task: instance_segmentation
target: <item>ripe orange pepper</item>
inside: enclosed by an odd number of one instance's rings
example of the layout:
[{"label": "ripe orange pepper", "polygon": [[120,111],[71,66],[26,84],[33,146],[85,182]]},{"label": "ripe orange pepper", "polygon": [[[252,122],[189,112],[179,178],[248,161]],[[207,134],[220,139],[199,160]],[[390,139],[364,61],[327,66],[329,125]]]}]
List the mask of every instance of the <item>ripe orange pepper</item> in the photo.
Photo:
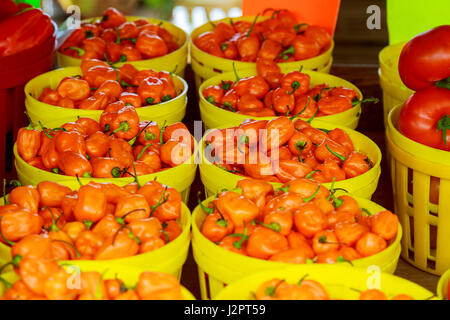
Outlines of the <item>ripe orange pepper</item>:
[{"label": "ripe orange pepper", "polygon": [[44,295],[44,285],[49,276],[58,272],[59,268],[58,264],[54,260],[34,259],[22,259],[19,263],[18,273],[21,279],[30,290],[34,293],[38,295]]},{"label": "ripe orange pepper", "polygon": [[[176,220],[167,220],[169,221],[164,221],[162,224],[163,230],[161,230],[161,232],[160,236],[165,242],[166,243],[170,242],[177,238],[182,232],[183,231],[179,225]],[[169,241],[166,240],[168,239]]]},{"label": "ripe orange pepper", "polygon": [[382,251],[383,250],[387,247],[387,244],[385,240],[381,237],[373,233],[369,232],[368,232],[359,239],[356,243],[356,248],[357,252],[363,256],[363,257],[370,256]]},{"label": "ripe orange pepper", "polygon": [[390,240],[395,238],[397,234],[398,230],[399,221],[398,216],[387,210],[386,211],[382,211],[375,214],[370,217],[371,221],[371,231],[375,234],[381,237],[385,240]]},{"label": "ripe orange pepper", "polygon": [[262,99],[269,90],[269,86],[262,76],[252,76],[245,78],[241,79],[234,85],[234,89],[239,96],[244,96],[242,95],[249,94],[254,96],[258,99]]},{"label": "ripe orange pepper", "polygon": [[100,25],[104,28],[111,28],[118,27],[127,21],[124,15],[116,9],[114,8],[107,8],[103,13]]},{"label": "ripe orange pepper", "polygon": [[117,178],[121,177],[122,173],[122,169],[120,161],[113,158],[105,157],[96,157],[90,161],[92,168],[92,177],[99,178]]},{"label": "ripe orange pepper", "polygon": [[264,227],[260,227],[255,229],[248,239],[247,250],[248,254],[253,257],[263,259],[267,259],[275,254],[279,253],[288,249],[288,242],[285,236],[268,228]]},{"label": "ripe orange pepper", "polygon": [[310,39],[303,35],[298,35],[293,38],[293,39],[291,43],[293,48],[295,60],[303,60],[311,58],[318,55],[320,52],[320,48],[318,44],[313,40]]},{"label": "ripe orange pepper", "polygon": [[169,299],[182,300],[181,290],[181,286],[176,278],[172,275],[163,273],[149,272],[143,272],[139,277],[136,288],[139,297],[143,300],[150,300]]},{"label": "ripe orange pepper", "polygon": [[104,242],[104,239],[101,234],[92,231],[86,230],[80,233],[76,239],[74,243],[77,250],[81,255],[87,257],[91,257],[95,255]]},{"label": "ripe orange pepper", "polygon": [[38,153],[41,143],[41,134],[39,130],[35,129],[33,124],[30,119],[29,126],[20,128],[17,134],[17,140],[16,142],[17,146],[17,150],[22,159],[28,161],[34,158]]},{"label": "ripe orange pepper", "polygon": [[381,291],[377,289],[370,289],[360,293],[359,300],[387,300],[387,298],[385,294]]},{"label": "ripe orange pepper", "polygon": [[259,215],[259,208],[250,200],[246,198],[238,193],[231,191],[226,191],[221,193],[219,198],[215,201],[218,211],[224,214],[229,216],[235,227],[239,227],[250,222],[254,219]]},{"label": "ripe orange pepper", "polygon": [[147,77],[139,83],[139,85],[137,89],[137,93],[145,103],[147,105],[151,105],[156,104],[160,102],[162,97],[162,93],[164,86],[163,82],[159,78],[155,77]]},{"label": "ripe orange pepper", "polygon": [[276,176],[280,181],[285,182],[291,181],[299,178],[303,178],[309,174],[313,169],[306,164],[305,164],[296,160],[278,160],[278,167],[276,171]]},{"label": "ripe orange pepper", "polygon": [[121,59],[125,61],[138,61],[143,59],[142,56],[142,55],[139,50],[138,50],[134,47],[130,45],[126,45],[122,48],[121,53]]},{"label": "ripe orange pepper", "polygon": [[217,85],[212,85],[205,88],[202,93],[204,98],[209,102],[213,104],[217,105],[217,103],[221,102],[224,95],[224,91],[222,87]]},{"label": "ripe orange pepper", "polygon": [[277,112],[282,114],[286,114],[286,115],[293,112],[295,107],[295,98],[292,92],[289,88],[281,87],[276,89],[275,89],[272,95],[272,103],[273,109]]},{"label": "ripe orange pepper", "polygon": [[309,91],[310,81],[310,77],[308,74],[302,73],[299,71],[292,71],[285,74],[284,75],[281,81],[281,86],[289,90],[296,97],[302,96],[304,94]]},{"label": "ripe orange pepper", "polygon": [[166,164],[172,167],[179,165],[186,161],[190,159],[192,155],[192,149],[191,145],[190,145],[173,140],[168,140],[161,148],[161,161]]},{"label": "ripe orange pepper", "polygon": [[19,207],[27,209],[32,213],[37,213],[38,211],[40,199],[40,195],[37,189],[32,186],[28,185],[29,186],[20,186],[15,188],[10,192],[9,197],[9,204],[17,204]]},{"label": "ripe orange pepper", "polygon": [[315,193],[315,198],[328,198],[331,192],[326,188],[317,183],[307,179],[298,179],[287,183],[285,187],[288,187],[288,191],[299,195],[304,198],[312,197]]},{"label": "ripe orange pepper", "polygon": [[41,94],[38,99],[39,101],[52,105],[58,105],[59,100],[60,102],[61,97],[56,90],[54,90],[50,89],[52,88],[46,87]]},{"label": "ripe orange pepper", "polygon": [[347,246],[352,246],[365,234],[369,231],[367,227],[361,224],[353,222],[342,222],[336,224],[335,229],[336,236],[340,243],[344,244]]},{"label": "ripe orange pepper", "polygon": [[84,185],[79,188],[78,194],[78,199],[75,206],[73,210],[74,217],[79,221],[85,221],[96,222],[100,220],[105,214],[106,208],[106,196],[101,188],[91,185]]},{"label": "ripe orange pepper", "polygon": [[338,250],[340,246],[340,243],[339,243],[336,235],[334,231],[328,230],[324,230],[316,233],[313,238],[312,243],[313,249],[316,254],[320,254],[329,251],[334,250]]},{"label": "ripe orange pepper", "polygon": [[263,139],[262,144],[264,149],[269,150],[274,147],[278,147],[284,144],[291,138],[295,131],[294,126],[292,122],[289,118],[285,117],[278,117],[267,122],[266,127],[267,132],[266,139]]},{"label": "ripe orange pepper", "polygon": [[109,157],[116,159],[121,163],[121,167],[127,168],[131,167],[134,161],[134,157],[133,155],[132,148],[129,143],[122,139],[111,136],[109,138],[109,146],[107,154]]},{"label": "ripe orange pepper", "polygon": [[76,131],[69,131],[65,132],[61,132],[52,139],[54,141],[55,147],[57,152],[62,153],[66,151],[71,151],[82,155],[86,155],[86,148],[85,141],[83,136],[80,132]]},{"label": "ripe orange pepper", "polygon": [[250,94],[243,94],[239,99],[237,103],[237,107],[238,111],[244,114],[247,114],[253,111],[253,112],[257,111],[259,113],[264,107],[263,103],[254,96]]},{"label": "ripe orange pepper", "polygon": [[139,130],[139,118],[136,111],[134,107],[129,106],[125,106],[117,112],[117,114],[112,120],[110,125],[110,129],[117,138],[121,138],[126,140],[130,140],[138,134]]},{"label": "ripe orange pepper", "polygon": [[269,258],[269,261],[272,261],[281,263],[302,264],[306,263],[306,259],[307,259],[305,252],[301,249],[288,249],[279,253],[275,254]]},{"label": "ripe orange pepper", "polygon": [[248,238],[248,237],[245,233],[239,234],[241,233],[234,233],[236,234],[231,234],[225,237],[220,241],[218,245],[222,248],[229,251],[239,254],[244,255],[248,255],[246,248],[246,242]]},{"label": "ripe orange pepper", "polygon": [[116,259],[136,255],[139,251],[139,246],[141,243],[139,239],[133,235],[131,231],[127,229],[122,229],[117,232],[106,240],[103,245],[99,248],[94,257],[95,260],[101,260]]},{"label": "ripe orange pepper", "polygon": [[119,95],[119,100],[123,102],[126,105],[130,105],[134,107],[134,108],[138,108],[142,107],[142,100],[140,96],[138,94],[129,92],[124,92]]},{"label": "ripe orange pepper", "polygon": [[257,207],[261,210],[265,207],[266,203],[266,199],[267,195],[273,193],[273,189],[271,184],[267,182],[263,181],[248,179],[243,179],[238,181],[237,186],[239,188],[241,188],[243,196],[249,199],[254,202]]},{"label": "ripe orange pepper", "polygon": [[327,115],[334,114],[343,112],[352,108],[352,103],[350,99],[344,96],[327,96],[323,97],[322,95],[322,97],[318,102],[318,106],[322,114]]},{"label": "ripe orange pepper", "polygon": [[325,215],[313,204],[309,202],[300,207],[294,214],[294,223],[297,230],[307,237],[310,238],[320,231],[324,230],[327,226],[327,221]]},{"label": "ripe orange pepper", "polygon": [[47,237],[40,235],[36,234],[32,234],[24,237],[19,241],[11,247],[11,256],[13,257],[13,261],[20,259],[35,259],[33,260],[42,259],[53,259],[53,255],[51,249],[51,245],[52,241]]},{"label": "ripe orange pepper", "polygon": [[101,131],[97,131],[88,136],[85,140],[85,144],[86,152],[91,158],[100,157],[104,156],[108,152],[109,146],[109,140],[107,136],[102,132]]},{"label": "ripe orange pepper", "polygon": [[289,244],[289,248],[294,249],[300,250],[304,251],[306,257],[310,259],[314,258],[315,254],[311,246],[307,240],[301,233],[293,231],[291,231],[287,236],[288,242]]},{"label": "ripe orange pepper", "polygon": [[79,101],[88,98],[90,94],[90,89],[89,84],[86,80],[70,77],[65,77],[59,84],[56,90],[61,97],[66,97],[72,100]]},{"label": "ripe orange pepper", "polygon": [[359,152],[353,151],[348,155],[343,164],[342,167],[347,177],[348,178],[352,178],[360,175],[364,173],[373,168],[373,164],[367,156]]},{"label": "ripe orange pepper", "polygon": [[[265,58],[261,56],[259,56],[256,61],[256,66],[258,75],[262,76],[268,83],[272,89],[278,88],[281,84],[281,82],[283,75],[280,68],[277,63],[270,59]],[[263,48],[267,42],[272,40],[267,40],[263,42],[262,47]],[[265,99],[269,95],[270,91],[266,94]],[[270,108],[270,104],[266,104],[266,107]],[[270,55],[268,51],[265,55],[266,56]],[[262,48],[259,54],[261,55]],[[279,46],[276,43],[275,46]]]},{"label": "ripe orange pepper", "polygon": [[287,236],[290,232],[293,226],[293,217],[292,212],[280,209],[269,213],[264,216],[264,224],[268,226],[282,235]]},{"label": "ripe orange pepper", "polygon": [[53,300],[74,300],[78,294],[77,290],[66,285],[70,280],[70,274],[61,268],[59,271],[54,274],[49,275],[49,277],[45,280],[43,288],[43,292],[46,298]]},{"label": "ripe orange pepper", "polygon": [[80,295],[78,298],[80,300],[95,300],[104,299],[106,296],[106,291],[105,284],[100,273],[95,271],[90,272],[81,272],[80,277],[81,286]]},{"label": "ripe orange pepper", "polygon": [[139,36],[137,38],[136,44],[136,48],[148,59],[166,55],[168,53],[168,49],[166,44],[161,37],[156,34],[149,32],[144,30],[140,32]]},{"label": "ripe orange pepper", "polygon": [[76,238],[77,239],[81,232],[86,230],[86,225],[83,223],[78,221],[74,221],[72,222],[68,222],[63,226],[62,230],[68,235],[72,242],[75,242]]},{"label": "ripe orange pepper", "polygon": [[17,209],[17,210],[9,212],[4,213],[0,219],[1,242],[5,242],[12,246],[16,241],[21,239],[28,235],[41,233],[40,232],[43,224],[43,220],[37,213],[33,213],[27,209]]},{"label": "ripe orange pepper", "polygon": [[148,203],[145,197],[141,194],[133,194],[120,198],[116,205],[115,214],[116,217],[119,218],[128,223],[132,221],[137,220],[148,218],[150,214],[150,208]]},{"label": "ripe orange pepper", "polygon": [[121,77],[120,73],[113,68],[109,66],[101,65],[95,65],[87,70],[86,72],[83,72],[83,78],[88,82],[90,87],[99,88],[102,84],[108,80],[114,80],[120,83]]},{"label": "ripe orange pepper", "polygon": [[59,154],[58,164],[60,169],[66,175],[72,176],[87,177],[92,177],[92,166],[90,162],[86,158],[86,157],[81,154],[71,151],[66,151]]}]

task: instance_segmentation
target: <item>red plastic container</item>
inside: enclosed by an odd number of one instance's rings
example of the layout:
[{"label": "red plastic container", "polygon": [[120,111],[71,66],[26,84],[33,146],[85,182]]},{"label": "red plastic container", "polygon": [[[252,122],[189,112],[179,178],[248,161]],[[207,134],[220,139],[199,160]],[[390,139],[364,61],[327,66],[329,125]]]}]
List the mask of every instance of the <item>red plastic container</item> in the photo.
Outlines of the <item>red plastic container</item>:
[{"label": "red plastic container", "polygon": [[53,23],[55,30],[54,34],[46,41],[39,45],[11,56],[4,57],[0,58],[0,178],[12,179],[14,176],[13,167],[13,146],[19,128],[27,125],[27,119],[24,113],[25,109],[25,103],[24,85],[31,79],[38,75],[46,72],[52,69],[55,63],[56,51],[56,25]]}]

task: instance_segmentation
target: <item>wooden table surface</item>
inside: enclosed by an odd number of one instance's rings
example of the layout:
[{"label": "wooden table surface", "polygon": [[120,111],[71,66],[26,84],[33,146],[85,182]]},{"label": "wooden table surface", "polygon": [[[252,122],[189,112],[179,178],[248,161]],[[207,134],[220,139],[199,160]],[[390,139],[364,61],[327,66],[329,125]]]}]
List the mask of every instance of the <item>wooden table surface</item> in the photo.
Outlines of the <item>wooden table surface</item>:
[{"label": "wooden table surface", "polygon": [[[338,76],[356,85],[362,92],[364,97],[376,97],[380,99],[380,102],[376,104],[369,103],[362,105],[362,112],[359,124],[357,130],[372,139],[380,148],[383,155],[383,159],[381,163],[382,173],[378,184],[378,188],[372,198],[373,201],[390,210],[394,210],[392,189],[389,168],[386,161],[385,152],[385,143],[383,117],[382,92],[378,82],[377,65],[332,65],[331,74]],[[432,292],[436,292],[437,283],[440,277],[422,271],[417,269],[400,258],[395,274],[423,286]],[[192,70],[188,66],[185,77],[190,89],[188,93],[188,104],[186,116],[183,121],[189,128],[192,133],[194,120],[200,120],[200,116],[198,102]],[[192,250],[190,250],[188,258],[183,268],[182,279],[182,284],[194,294],[200,300],[200,294],[197,268],[194,260],[192,256]],[[188,206],[192,211],[197,204],[197,192],[201,190],[204,199],[204,192],[202,183],[197,169],[197,174],[194,183],[192,184]]]}]

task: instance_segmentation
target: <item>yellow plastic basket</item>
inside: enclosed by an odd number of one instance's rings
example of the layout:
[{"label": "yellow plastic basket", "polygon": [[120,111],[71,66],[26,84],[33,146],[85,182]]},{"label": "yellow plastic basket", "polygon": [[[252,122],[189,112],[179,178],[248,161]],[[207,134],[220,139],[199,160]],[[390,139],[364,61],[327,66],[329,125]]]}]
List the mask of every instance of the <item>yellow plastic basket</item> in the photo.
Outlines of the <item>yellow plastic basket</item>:
[{"label": "yellow plastic basket", "polygon": [[[200,100],[199,104],[201,117],[206,129],[216,128],[223,124],[239,125],[250,116],[235,113],[215,106],[206,100],[202,93],[205,88],[211,85],[215,85],[220,84],[222,80],[235,80],[235,76],[233,72],[229,72],[215,76],[203,82],[199,89],[198,94]],[[334,115],[324,116],[316,119],[322,121],[336,124],[356,130],[361,112],[361,105],[359,104],[348,110]],[[338,86],[343,86],[355,90],[358,94],[358,99],[363,99],[361,91],[353,84],[345,80],[328,74],[312,71],[302,71],[311,76],[311,87],[319,84],[326,83],[331,87]],[[236,73],[242,78],[257,75],[254,71],[245,70]],[[271,119],[274,117],[252,117],[256,119]]]},{"label": "yellow plastic basket", "polygon": [[[190,243],[191,233],[191,212],[183,202],[181,214],[178,220],[183,232],[174,240],[161,248],[146,253],[124,258],[108,260],[78,260],[60,261],[61,264],[73,265],[77,266],[83,270],[95,270],[100,272],[109,271],[113,266],[121,265],[139,268],[155,272],[163,272],[172,274],[181,280],[182,266],[186,260]],[[1,265],[11,260],[11,251],[10,247],[0,242],[0,255],[6,259],[0,261]]]},{"label": "yellow plastic basket", "polygon": [[[179,47],[178,49],[164,56],[151,59],[136,61],[125,62],[133,65],[138,68],[152,68],[162,70],[172,71],[182,77],[184,76],[184,71],[187,64],[188,50],[188,37],[185,31],[171,23],[167,21],[152,18],[127,16],[127,21],[132,21],[143,18],[154,24],[159,24],[172,34]],[[81,62],[81,59],[62,54],[58,51],[57,53],[58,65],[60,67],[80,66]],[[125,63],[117,63],[116,66],[120,66]],[[92,19],[100,19],[99,17]]]},{"label": "yellow plastic basket", "polygon": [[437,293],[440,298],[450,300],[450,297],[448,296],[448,292],[447,292],[450,280],[450,269],[449,269],[442,275],[438,283],[437,289]]},{"label": "yellow plastic basket", "polygon": [[[248,69],[256,72],[256,63],[236,61],[229,59],[220,58],[207,53],[201,50],[194,45],[193,40],[203,33],[213,29],[212,24],[209,22],[192,31],[189,43],[190,49],[191,63],[195,76],[195,80],[197,89],[203,81],[221,73],[233,71],[233,61],[237,71],[239,71]],[[327,51],[316,57],[309,59],[299,61],[283,63],[279,64],[281,68],[282,72],[299,69],[302,65],[304,70],[311,70],[323,72],[329,72],[332,61],[332,53],[334,46],[333,40],[330,47]],[[256,17],[246,16],[233,19],[233,21],[243,20],[253,22]],[[229,22],[229,17],[212,22],[216,23],[220,21]],[[260,21],[268,18],[266,17],[261,17],[257,20]]]},{"label": "yellow plastic basket", "polygon": [[393,107],[400,104],[403,104],[414,92],[406,87],[392,82],[388,80],[379,72],[379,79],[380,85],[382,89],[383,95],[383,115],[385,127],[387,127],[387,120],[388,114]]},{"label": "yellow plastic basket", "polygon": [[308,275],[306,279],[316,280],[322,284],[326,289],[331,299],[346,300],[358,300],[359,294],[356,290],[363,291],[376,288],[382,290],[387,296],[390,299],[399,294],[407,294],[417,300],[423,300],[428,299],[433,296],[433,293],[418,285],[405,279],[383,272],[378,274],[374,274],[371,269],[354,268],[342,265],[299,265],[299,266],[267,271],[248,276],[233,283],[222,290],[215,298],[215,300],[249,300],[254,299],[252,294],[266,281],[276,278],[283,279],[288,283],[297,283],[303,276]]},{"label": "yellow plastic basket", "polygon": [[[196,146],[191,158],[185,162],[175,167],[157,172],[152,174],[138,176],[138,180],[142,184],[155,179],[161,183],[172,187],[181,193],[183,202],[187,203],[189,197],[190,187],[194,180],[197,166],[195,161],[197,150]],[[14,144],[15,167],[17,172],[17,176],[20,182],[25,185],[36,185],[42,181],[54,181],[74,189],[79,188],[79,183],[75,177],[49,172],[32,166],[25,162],[20,156],[17,151],[17,146]],[[124,178],[116,178],[112,179],[102,178],[80,178],[81,183],[86,185],[89,181],[102,182],[111,182],[121,186],[128,184],[134,181],[134,177],[128,177]]]},{"label": "yellow plastic basket", "polygon": [[[380,150],[374,142],[364,135],[354,130],[333,124],[322,122],[318,120],[312,123],[314,127],[328,129],[340,128],[347,132],[353,142],[355,149],[364,153],[369,157],[374,164],[373,168],[361,175],[350,179],[339,181],[335,183],[335,188],[342,188],[355,195],[364,198],[370,199],[376,190],[381,170],[380,164],[382,155]],[[201,152],[201,163],[199,164],[200,176],[205,187],[205,191],[208,197],[215,194],[225,188],[230,189],[234,188],[239,180],[244,179],[245,177],[228,172],[212,164],[205,155],[204,148],[206,147],[202,138],[199,147],[199,152]],[[277,183],[272,183],[276,189],[283,184]],[[218,128],[225,128],[232,127],[231,125],[225,125]],[[331,183],[327,183],[323,185],[330,189]],[[338,194],[343,191],[337,191]]]},{"label": "yellow plastic basket", "polygon": [[[122,280],[127,287],[130,288],[135,286],[141,273],[149,269],[142,267],[136,267],[124,265],[113,265],[107,269],[102,272],[94,265],[80,268],[80,272],[99,271],[102,275],[103,279],[113,279],[117,278]],[[11,271],[2,275],[2,279],[3,278],[10,283],[15,283],[19,278],[15,272]],[[184,300],[195,300],[195,298],[190,291],[189,291],[184,287],[182,287],[182,295]],[[0,297],[4,295],[5,289],[4,285],[0,283]],[[78,271],[72,267],[73,273],[78,272]]]},{"label": "yellow plastic basket", "polygon": [[[38,76],[29,81],[25,87],[25,103],[27,111],[32,121],[36,124],[40,121],[44,126],[51,127],[57,127],[67,122],[76,121],[78,117],[88,117],[98,121],[103,110],[86,110],[65,108],[43,103],[37,99],[45,88],[48,87],[55,89],[63,78],[70,76],[81,75],[81,71],[80,67],[69,67],[48,72]],[[152,106],[137,108],[136,110],[139,116],[140,120],[152,120],[158,122],[161,126],[165,120],[168,125],[182,120],[186,111],[188,86],[185,80],[174,74],[172,78],[178,95],[172,100]],[[139,66],[139,70],[146,69]]]},{"label": "yellow plastic basket", "polygon": [[[241,278],[251,275],[257,272],[292,266],[292,264],[286,264],[254,258],[234,253],[220,247],[208,239],[200,232],[203,222],[206,217],[206,213],[198,205],[193,212],[192,235],[192,245],[194,258],[198,266],[200,286],[202,299],[212,299],[226,286]],[[402,231],[400,224],[396,239],[384,250],[376,255],[352,261],[354,267],[366,268],[370,267],[376,270],[392,273],[396,270],[399,256],[401,251],[400,242]],[[386,209],[377,204],[366,199],[354,197],[361,207],[367,208],[370,212],[378,212]],[[210,197],[203,202],[205,205],[214,199],[214,197]]]},{"label": "yellow plastic basket", "polygon": [[[388,115],[388,126],[386,135],[387,145],[390,155],[390,164],[395,208],[405,232],[402,241],[402,257],[418,268],[431,273],[439,275],[450,268],[450,251],[448,247],[450,239],[450,153],[423,145],[408,138],[399,132],[396,127],[401,108],[401,106],[396,106]],[[438,201],[434,200],[436,192],[431,192],[431,187],[435,186],[431,177],[436,178],[439,184],[438,193]]]},{"label": "yellow plastic basket", "polygon": [[398,71],[399,56],[406,42],[387,46],[380,51],[379,56],[379,77],[380,85],[383,91],[384,122],[387,128],[387,115],[392,108],[397,105],[404,102],[413,92],[403,84]]}]

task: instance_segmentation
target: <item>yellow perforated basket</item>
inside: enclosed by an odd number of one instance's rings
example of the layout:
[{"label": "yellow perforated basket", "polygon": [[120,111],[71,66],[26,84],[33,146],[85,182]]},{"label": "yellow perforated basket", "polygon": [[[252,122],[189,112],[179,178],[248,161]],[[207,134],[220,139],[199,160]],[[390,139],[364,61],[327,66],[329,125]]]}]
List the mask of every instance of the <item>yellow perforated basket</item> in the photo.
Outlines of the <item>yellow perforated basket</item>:
[{"label": "yellow perforated basket", "polygon": [[[364,135],[354,130],[333,124],[322,122],[317,120],[311,124],[317,128],[322,128],[331,130],[335,128],[340,128],[348,134],[352,141],[356,150],[366,154],[374,164],[373,168],[361,175],[353,178],[335,182],[335,188],[342,188],[355,195],[364,198],[370,199],[376,190],[381,170],[380,164],[382,155],[380,150],[374,142]],[[205,187],[205,191],[208,196],[215,194],[225,188],[230,189],[234,188],[239,180],[244,179],[245,177],[228,172],[212,164],[205,155],[205,146],[203,138],[199,144],[199,151],[201,154],[201,163],[199,164],[200,176]],[[276,189],[281,186],[281,183],[272,183]],[[218,128],[227,128],[232,127],[231,125],[225,125]],[[331,183],[325,183],[325,186],[330,189]],[[337,191],[338,194],[343,191]]]},{"label": "yellow perforated basket", "polygon": [[[202,93],[205,88],[211,85],[215,85],[220,84],[222,80],[235,80],[235,76],[233,72],[229,72],[215,76],[203,82],[198,91],[200,111],[201,117],[206,129],[216,128],[221,125],[226,124],[238,125],[250,117],[246,115],[239,114],[223,109],[212,104],[205,99]],[[325,116],[317,118],[318,120],[336,124],[354,129],[357,127],[361,113],[361,104],[357,105],[346,111],[337,114]],[[363,100],[361,91],[351,83],[340,78],[328,74],[312,71],[302,71],[311,76],[311,87],[316,85],[325,83],[332,87],[339,86],[343,86],[355,90],[358,94],[358,99]],[[256,75],[257,73],[253,71],[246,70],[237,72],[238,76],[242,78]],[[252,117],[255,119],[271,119],[275,117]]]},{"label": "yellow perforated basket", "polygon": [[[200,231],[207,214],[198,205],[193,212],[192,233],[192,245],[194,258],[198,266],[199,277],[202,299],[212,299],[226,286],[242,278],[253,274],[257,272],[288,267],[294,265],[263,260],[242,255],[229,251],[220,247],[205,237]],[[378,271],[393,273],[396,269],[401,248],[400,243],[402,232],[400,225],[396,239],[384,250],[376,255],[351,261],[354,267],[367,268]],[[367,208],[371,212],[378,212],[386,210],[377,204],[366,199],[354,197],[361,207]],[[206,205],[216,197],[210,197],[202,203]]]},{"label": "yellow perforated basket", "polygon": [[442,275],[438,283],[437,289],[437,293],[440,298],[450,300],[449,292],[446,290],[449,290],[450,286],[450,269],[449,269]]},{"label": "yellow perforated basket", "polygon": [[[134,256],[117,259],[107,260],[77,260],[61,261],[61,264],[73,265],[77,266],[83,270],[95,270],[101,273],[108,271],[113,267],[123,265],[147,270],[155,272],[163,272],[172,274],[181,280],[182,266],[186,260],[190,243],[191,233],[191,212],[183,202],[180,216],[177,221],[182,229],[182,233],[175,239],[159,249]],[[6,258],[0,261],[1,265],[11,260],[11,251],[10,247],[0,242],[0,256]]]},{"label": "yellow perforated basket", "polygon": [[390,164],[394,197],[395,210],[405,231],[402,241],[402,257],[418,268],[434,274],[440,275],[450,268],[450,251],[448,247],[450,240],[450,152],[436,149],[418,143],[406,137],[398,131],[397,126],[401,106],[395,106],[388,115],[388,126],[386,134],[387,144],[390,155]]},{"label": "yellow perforated basket", "polygon": [[[154,24],[159,24],[170,32],[179,46],[178,49],[164,56],[150,59],[120,63],[114,64],[119,67],[125,63],[129,63],[138,68],[152,68],[162,70],[172,71],[182,77],[184,76],[184,71],[187,64],[188,50],[188,37],[185,31],[171,23],[167,21],[152,18],[127,16],[127,21],[132,21],[143,18]],[[60,67],[80,66],[82,60],[81,59],[62,54],[58,51],[57,53],[58,65]],[[99,17],[92,19],[100,19]]]},{"label": "yellow perforated basket", "polygon": [[[191,65],[195,74],[195,80],[197,89],[203,81],[218,74],[233,71],[233,62],[238,71],[249,69],[256,72],[256,63],[236,61],[229,59],[220,58],[207,53],[196,47],[193,42],[199,35],[213,29],[212,24],[209,22],[192,31],[189,43],[190,49]],[[333,40],[328,50],[316,57],[309,59],[293,62],[279,63],[282,72],[294,70],[299,70],[302,65],[304,70],[312,70],[327,73],[330,71],[332,60],[332,53],[334,46]],[[246,16],[233,19],[235,21],[241,20],[253,22],[255,17]],[[215,21],[213,23],[221,22],[219,21],[229,22],[229,18]],[[266,17],[261,17],[257,19],[260,21],[268,18]]]},{"label": "yellow perforated basket", "polygon": [[301,265],[299,266],[261,272],[241,279],[224,288],[215,298],[215,300],[249,300],[254,299],[253,294],[264,282],[276,278],[283,279],[288,283],[296,284],[303,277],[307,275],[305,279],[315,280],[322,284],[328,292],[330,299],[345,300],[358,300],[360,294],[355,290],[364,291],[370,289],[378,289],[386,293],[388,300],[399,294],[406,294],[417,300],[424,300],[433,297],[433,293],[418,285],[405,279],[389,274],[383,272],[379,273],[375,273],[373,269],[354,268],[342,265]]},{"label": "yellow perforated basket", "polygon": [[388,46],[382,49],[379,54],[379,71],[378,69],[380,85],[383,91],[383,97],[384,119],[385,127],[387,127],[387,116],[390,110],[395,106],[402,103],[414,92],[403,84],[398,71],[398,63],[400,54],[406,42],[397,44]]},{"label": "yellow perforated basket", "polygon": [[[195,161],[197,150],[197,145],[191,157],[185,162],[177,166],[151,174],[138,176],[138,180],[142,184],[155,179],[161,183],[175,188],[181,195],[186,204],[189,198],[190,186],[194,180],[197,166]],[[61,174],[57,174],[40,169],[30,165],[21,158],[17,151],[17,146],[14,144],[15,167],[17,172],[17,176],[20,182],[25,185],[36,185],[42,181],[53,181],[67,186],[73,189],[79,188],[79,184],[76,177],[69,176]],[[103,178],[80,178],[81,184],[85,184],[90,181],[101,182],[111,182],[121,186],[128,184],[134,181],[134,177],[112,178],[111,179]]]},{"label": "yellow perforated basket", "polygon": [[[88,110],[64,108],[44,103],[38,100],[44,88],[49,87],[55,90],[63,78],[82,74],[80,67],[70,67],[56,70],[45,73],[34,78],[27,83],[25,87],[25,105],[28,113],[32,121],[36,124],[40,121],[45,127],[57,127],[67,122],[76,121],[78,117],[88,117],[98,121],[103,110]],[[165,120],[168,125],[182,120],[186,111],[188,86],[185,80],[173,73],[172,78],[178,96],[168,101],[151,106],[137,108],[136,110],[140,120],[152,120],[162,124]],[[139,66],[138,70],[144,70],[145,68]]]},{"label": "yellow perforated basket", "polygon": [[[102,279],[121,279],[128,288],[135,287],[141,273],[147,271],[148,269],[141,267],[136,267],[125,265],[113,265],[109,268],[103,271],[103,272],[98,268],[94,265],[90,266],[84,266],[79,270],[82,272],[99,271],[102,275]],[[2,275],[2,279],[3,278],[10,283],[15,283],[19,278],[15,272],[11,271]],[[182,287],[182,295],[184,300],[195,300],[195,297],[184,287]],[[0,297],[4,295],[5,289],[4,285],[0,283]],[[71,273],[75,274],[76,270],[72,268]]]}]

